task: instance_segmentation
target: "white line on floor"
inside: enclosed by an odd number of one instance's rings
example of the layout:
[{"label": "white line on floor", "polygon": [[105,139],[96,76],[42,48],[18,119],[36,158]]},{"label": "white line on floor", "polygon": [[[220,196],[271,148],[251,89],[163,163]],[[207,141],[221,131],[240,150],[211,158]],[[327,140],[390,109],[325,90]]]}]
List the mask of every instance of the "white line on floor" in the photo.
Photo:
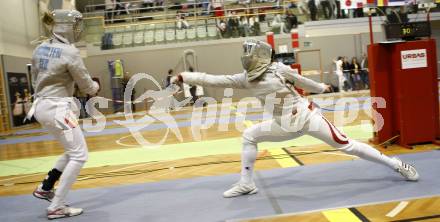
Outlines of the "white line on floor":
[{"label": "white line on floor", "polygon": [[116,140],[115,142],[119,145],[127,147],[132,147],[139,146],[139,144],[135,145],[129,144],[125,144],[120,141],[124,139],[133,136],[130,134],[126,136],[124,136]]},{"label": "white line on floor", "polygon": [[401,201],[396,207],[387,214],[385,215],[388,217],[392,217],[390,218],[394,217],[402,211],[409,203],[408,201]]},{"label": "white line on floor", "polygon": [[0,182],[13,180],[16,179],[28,177],[36,175],[34,174],[29,174],[31,175],[26,175],[14,177],[9,178],[0,180]]},{"label": "white line on floor", "polygon": [[304,151],[298,150],[289,151],[292,153],[292,154],[299,153],[307,153],[318,154],[322,154],[327,155],[325,154],[334,155],[346,156],[358,159],[359,157],[356,156],[343,153],[334,153],[339,151],[337,150],[336,150],[329,152],[310,151],[302,150]]},{"label": "white line on floor", "polygon": [[[143,163],[129,166],[125,167],[112,170],[104,172],[103,173],[103,174],[110,173],[118,171],[126,170],[127,169],[136,167],[148,164],[152,164],[149,162],[147,163]],[[79,181],[86,180],[92,178],[92,177],[87,176],[89,177],[80,178],[76,180]]]}]

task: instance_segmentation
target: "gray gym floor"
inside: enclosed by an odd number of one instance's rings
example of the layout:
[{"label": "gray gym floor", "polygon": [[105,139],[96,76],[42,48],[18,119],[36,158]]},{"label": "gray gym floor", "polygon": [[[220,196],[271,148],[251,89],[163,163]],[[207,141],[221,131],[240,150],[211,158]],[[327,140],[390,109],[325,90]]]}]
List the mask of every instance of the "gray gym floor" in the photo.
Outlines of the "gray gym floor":
[{"label": "gray gym floor", "polygon": [[[86,210],[82,216],[64,219],[63,221],[105,222],[112,221],[118,222],[125,221],[192,221],[221,221],[240,218],[250,218],[285,213],[291,213],[332,208],[352,206],[440,195],[440,150],[420,153],[401,155],[401,159],[416,166],[421,176],[420,182],[407,182],[397,173],[380,165],[361,160],[261,171],[257,171],[255,180],[260,190],[259,194],[228,199],[222,198],[222,192],[238,180],[239,174],[177,180],[103,188],[77,190],[70,192],[68,200],[72,206],[82,207]],[[45,212],[48,202],[36,199],[30,195],[22,195],[0,198],[0,221],[4,222],[8,221],[15,222],[46,221]]]}]

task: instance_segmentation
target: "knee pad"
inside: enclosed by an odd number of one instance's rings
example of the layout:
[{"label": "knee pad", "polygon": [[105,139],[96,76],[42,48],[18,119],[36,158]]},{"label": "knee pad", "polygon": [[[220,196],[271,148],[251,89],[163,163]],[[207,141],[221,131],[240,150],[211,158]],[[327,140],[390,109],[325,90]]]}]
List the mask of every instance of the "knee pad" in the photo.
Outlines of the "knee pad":
[{"label": "knee pad", "polygon": [[43,180],[42,185],[42,189],[46,191],[48,191],[52,190],[56,182],[57,181],[58,181],[61,176],[62,172],[54,168],[50,171],[48,173],[45,179]]}]

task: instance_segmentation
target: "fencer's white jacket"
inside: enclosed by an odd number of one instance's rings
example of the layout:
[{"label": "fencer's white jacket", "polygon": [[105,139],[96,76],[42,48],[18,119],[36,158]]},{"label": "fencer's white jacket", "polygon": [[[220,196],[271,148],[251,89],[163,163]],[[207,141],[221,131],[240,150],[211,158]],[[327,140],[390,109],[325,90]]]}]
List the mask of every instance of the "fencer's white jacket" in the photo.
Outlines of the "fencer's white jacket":
[{"label": "fencer's white jacket", "polygon": [[32,67],[31,71],[32,75],[32,85],[35,91],[33,109],[28,113],[28,117],[30,117],[34,114],[36,103],[41,99],[64,100],[68,100],[72,98],[74,91],[74,85],[77,84],[80,91],[87,94],[93,95],[98,91],[99,86],[96,82],[92,80],[83,62],[78,49],[64,38],[60,36],[54,35],[54,38],[42,43],[34,50],[32,60]]},{"label": "fencer's white jacket", "polygon": [[35,95],[42,97],[69,97],[73,96],[75,83],[77,84],[81,92],[92,95],[96,93],[99,88],[98,84],[92,80],[80,56],[80,52],[75,46],[59,40],[53,39],[42,43],[34,51],[32,59],[32,84],[35,90]]},{"label": "fencer's white jacket", "polygon": [[[273,62],[259,79],[249,82],[247,78],[246,72],[232,75],[215,75],[197,72],[185,72],[181,73],[183,82],[194,85],[199,85],[207,87],[237,88],[242,89],[248,89],[262,104],[266,112],[273,115],[273,118],[281,125],[284,117],[289,119],[288,123],[295,119],[296,115],[301,112],[306,115],[303,121],[307,120],[310,113],[308,100],[300,95],[289,83],[293,83],[294,86],[313,93],[321,93],[325,91],[326,85],[322,83],[318,83],[312,80],[302,76],[295,70],[281,63]],[[267,107],[267,103],[273,103]]]}]

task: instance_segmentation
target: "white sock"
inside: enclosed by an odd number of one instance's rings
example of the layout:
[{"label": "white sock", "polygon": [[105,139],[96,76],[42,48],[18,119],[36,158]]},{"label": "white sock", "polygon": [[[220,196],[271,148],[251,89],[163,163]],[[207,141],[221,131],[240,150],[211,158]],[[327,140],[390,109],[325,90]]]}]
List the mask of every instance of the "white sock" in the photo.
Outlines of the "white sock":
[{"label": "white sock", "polygon": [[258,152],[257,153],[257,148],[256,144],[250,143],[244,140],[243,144],[243,148],[241,156],[241,182],[248,183],[252,183],[253,181],[252,177],[254,168],[254,164],[256,160]]},{"label": "white sock", "polygon": [[398,160],[389,157],[383,154],[376,149],[367,144],[356,141],[352,141],[352,144],[348,147],[344,149],[340,149],[343,151],[349,154],[355,155],[363,159],[382,164],[387,166],[393,169],[397,169],[399,164]]},{"label": "white sock", "polygon": [[84,162],[77,161],[73,160],[70,160],[64,170],[60,179],[59,185],[55,193],[55,196],[52,201],[48,209],[52,211],[64,205],[66,196],[71,187],[76,180],[77,176],[78,176],[80,171],[84,164]]}]

